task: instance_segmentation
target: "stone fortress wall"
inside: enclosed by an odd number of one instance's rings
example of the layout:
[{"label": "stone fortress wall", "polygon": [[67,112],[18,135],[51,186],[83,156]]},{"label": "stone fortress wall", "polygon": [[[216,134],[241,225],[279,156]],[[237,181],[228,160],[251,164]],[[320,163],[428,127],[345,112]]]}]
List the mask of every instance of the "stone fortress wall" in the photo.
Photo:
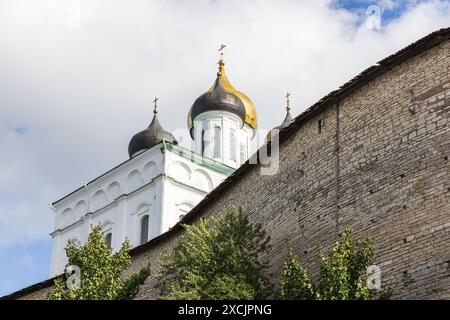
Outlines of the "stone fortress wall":
[{"label": "stone fortress wall", "polygon": [[[291,247],[317,275],[320,246],[328,250],[338,235],[348,226],[352,226],[357,237],[374,236],[375,262],[382,270],[382,288],[390,288],[394,298],[450,298],[450,163],[448,158],[450,154],[450,41],[446,41],[399,64],[299,123],[293,123],[298,127],[280,144],[280,162],[278,175],[261,176],[259,166],[251,165],[212,200],[198,210],[192,220],[208,215],[222,212],[224,208],[242,207],[250,216],[253,221],[262,223],[272,238],[273,247],[269,255],[274,282],[278,282],[280,270]],[[148,261],[152,262],[153,272],[157,271],[159,255],[176,239],[180,231],[175,231],[135,257],[135,266],[142,265]],[[139,292],[137,299],[155,298],[157,294],[151,279]]]},{"label": "stone fortress wall", "polygon": [[[280,133],[280,157],[279,172],[275,175],[260,175],[260,165],[245,164],[183,218],[182,223],[195,223],[200,217],[222,213],[223,209],[241,206],[254,222],[262,223],[271,237],[273,246],[269,254],[274,283],[278,282],[280,271],[290,247],[317,276],[320,245],[327,251],[346,226],[352,226],[357,237],[373,235],[375,248],[375,262],[382,270],[382,288],[390,288],[395,299],[450,299],[450,144],[450,28],[430,35],[369,69],[356,78],[322,100],[295,119],[294,123]],[[183,231],[178,224],[169,231],[143,245],[132,250],[133,262],[128,272],[134,272],[150,261],[153,275],[158,271],[160,254],[170,249]],[[16,293],[10,297],[30,299],[43,298],[49,289],[50,280]],[[158,296],[152,276],[140,289],[136,299],[152,299]]]}]

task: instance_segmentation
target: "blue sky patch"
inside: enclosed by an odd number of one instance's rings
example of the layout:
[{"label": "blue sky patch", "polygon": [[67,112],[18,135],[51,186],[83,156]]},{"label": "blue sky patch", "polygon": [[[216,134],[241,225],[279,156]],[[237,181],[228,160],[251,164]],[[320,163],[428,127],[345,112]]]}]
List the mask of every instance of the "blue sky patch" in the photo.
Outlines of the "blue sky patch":
[{"label": "blue sky patch", "polygon": [[19,126],[15,127],[12,127],[9,131],[10,135],[15,136],[21,136],[25,135],[28,131],[28,127],[24,126]]},{"label": "blue sky patch", "polygon": [[381,16],[381,20],[382,24],[386,24],[393,20],[398,18],[406,11],[413,6],[419,3],[423,2],[427,2],[427,0],[418,1],[406,0],[371,0],[367,1],[357,0],[336,0],[332,2],[332,7],[339,9],[343,9],[357,14],[361,18],[357,21],[364,21],[367,15],[367,11],[370,6],[377,6],[380,8]]},{"label": "blue sky patch", "polygon": [[49,239],[45,241],[36,241],[26,244],[19,244],[0,249],[0,297],[20,289],[44,280],[48,279],[50,270],[51,246],[51,240]]}]

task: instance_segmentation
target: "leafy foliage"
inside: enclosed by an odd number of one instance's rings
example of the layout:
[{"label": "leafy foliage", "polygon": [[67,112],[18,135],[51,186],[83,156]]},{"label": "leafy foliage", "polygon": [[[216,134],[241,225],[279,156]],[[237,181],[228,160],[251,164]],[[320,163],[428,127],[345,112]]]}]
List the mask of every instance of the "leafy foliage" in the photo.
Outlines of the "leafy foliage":
[{"label": "leafy foliage", "polygon": [[302,266],[298,258],[290,251],[286,262],[283,267],[279,289],[279,296],[283,299],[300,299],[311,300],[315,298],[315,293],[316,289],[314,284],[311,280],[307,270]]},{"label": "leafy foliage", "polygon": [[306,269],[302,267],[298,258],[290,252],[288,259],[283,268],[280,284],[279,295],[281,299],[293,300],[298,299],[342,300],[371,299],[374,292],[367,287],[367,275],[366,271],[371,263],[373,256],[372,239],[368,238],[362,242],[353,240],[351,229],[346,229],[327,256],[321,251],[320,255],[321,259],[321,265],[318,283],[314,284],[310,278]]},{"label": "leafy foliage", "polygon": [[261,255],[270,249],[269,238],[260,225],[254,225],[249,222],[248,217],[239,210],[208,219],[201,219],[198,224],[184,226],[186,232],[171,253],[164,255],[162,259],[162,269],[157,282],[163,299],[200,299],[204,300],[223,299],[262,299],[268,297],[272,292],[272,286],[266,274],[269,264],[267,260],[261,259]]},{"label": "leafy foliage", "polygon": [[139,285],[142,284],[149,275],[150,271],[149,266],[145,267],[125,280],[121,279],[121,274],[130,265],[130,257],[128,252],[131,247],[130,241],[126,240],[119,251],[113,254],[111,248],[109,248],[103,235],[101,226],[94,226],[84,246],[77,245],[74,241],[69,241],[66,250],[68,258],[68,262],[67,266],[74,265],[80,267],[80,285],[67,287],[66,280],[70,281],[72,276],[67,276],[58,277],[55,281],[55,289],[49,294],[48,299],[55,300],[106,300],[131,299],[137,292]]}]

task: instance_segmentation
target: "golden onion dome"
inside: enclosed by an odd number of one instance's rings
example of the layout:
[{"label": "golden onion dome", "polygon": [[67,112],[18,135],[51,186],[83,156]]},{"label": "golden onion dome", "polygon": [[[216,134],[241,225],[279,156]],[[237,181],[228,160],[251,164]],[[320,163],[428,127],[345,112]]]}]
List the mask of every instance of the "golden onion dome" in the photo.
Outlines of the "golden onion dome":
[{"label": "golden onion dome", "polygon": [[[251,128],[256,129],[257,127],[257,118],[256,109],[253,103],[248,96],[234,88],[231,84],[225,72],[223,58],[219,62],[219,70],[217,74],[217,79],[208,91],[203,95],[200,98],[216,89],[219,83],[220,85],[220,89],[237,97],[243,105],[245,109],[244,123],[248,124]],[[193,126],[193,117],[192,119],[193,108],[196,103],[194,103],[193,107],[189,110],[188,117],[188,125],[190,131]]]}]

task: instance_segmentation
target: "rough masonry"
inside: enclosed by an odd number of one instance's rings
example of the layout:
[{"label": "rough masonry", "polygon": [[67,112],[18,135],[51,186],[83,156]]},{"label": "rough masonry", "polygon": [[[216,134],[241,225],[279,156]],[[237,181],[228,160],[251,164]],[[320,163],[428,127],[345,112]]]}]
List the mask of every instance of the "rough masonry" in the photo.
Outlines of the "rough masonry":
[{"label": "rough masonry", "polygon": [[[268,256],[272,263],[271,272],[274,283],[278,281],[281,268],[291,247],[317,276],[320,246],[327,250],[346,227],[351,226],[358,237],[373,236],[375,247],[375,262],[382,270],[382,287],[391,290],[395,299],[450,299],[450,35],[450,29],[443,29],[428,36],[380,62],[323,99],[295,119],[293,123],[280,133],[280,166],[278,174],[271,176],[260,176],[260,165],[245,164],[182,219],[182,223],[195,223],[199,218],[223,212],[224,208],[242,207],[250,216],[252,221],[262,223],[271,237],[273,247]],[[160,254],[169,249],[183,232],[177,224],[172,230],[132,250],[133,262],[128,272],[133,272],[150,261],[153,275],[158,271]],[[44,298],[53,283],[49,280],[10,295],[9,298],[33,299]],[[136,299],[154,299],[158,296],[152,276],[140,290]]]}]

